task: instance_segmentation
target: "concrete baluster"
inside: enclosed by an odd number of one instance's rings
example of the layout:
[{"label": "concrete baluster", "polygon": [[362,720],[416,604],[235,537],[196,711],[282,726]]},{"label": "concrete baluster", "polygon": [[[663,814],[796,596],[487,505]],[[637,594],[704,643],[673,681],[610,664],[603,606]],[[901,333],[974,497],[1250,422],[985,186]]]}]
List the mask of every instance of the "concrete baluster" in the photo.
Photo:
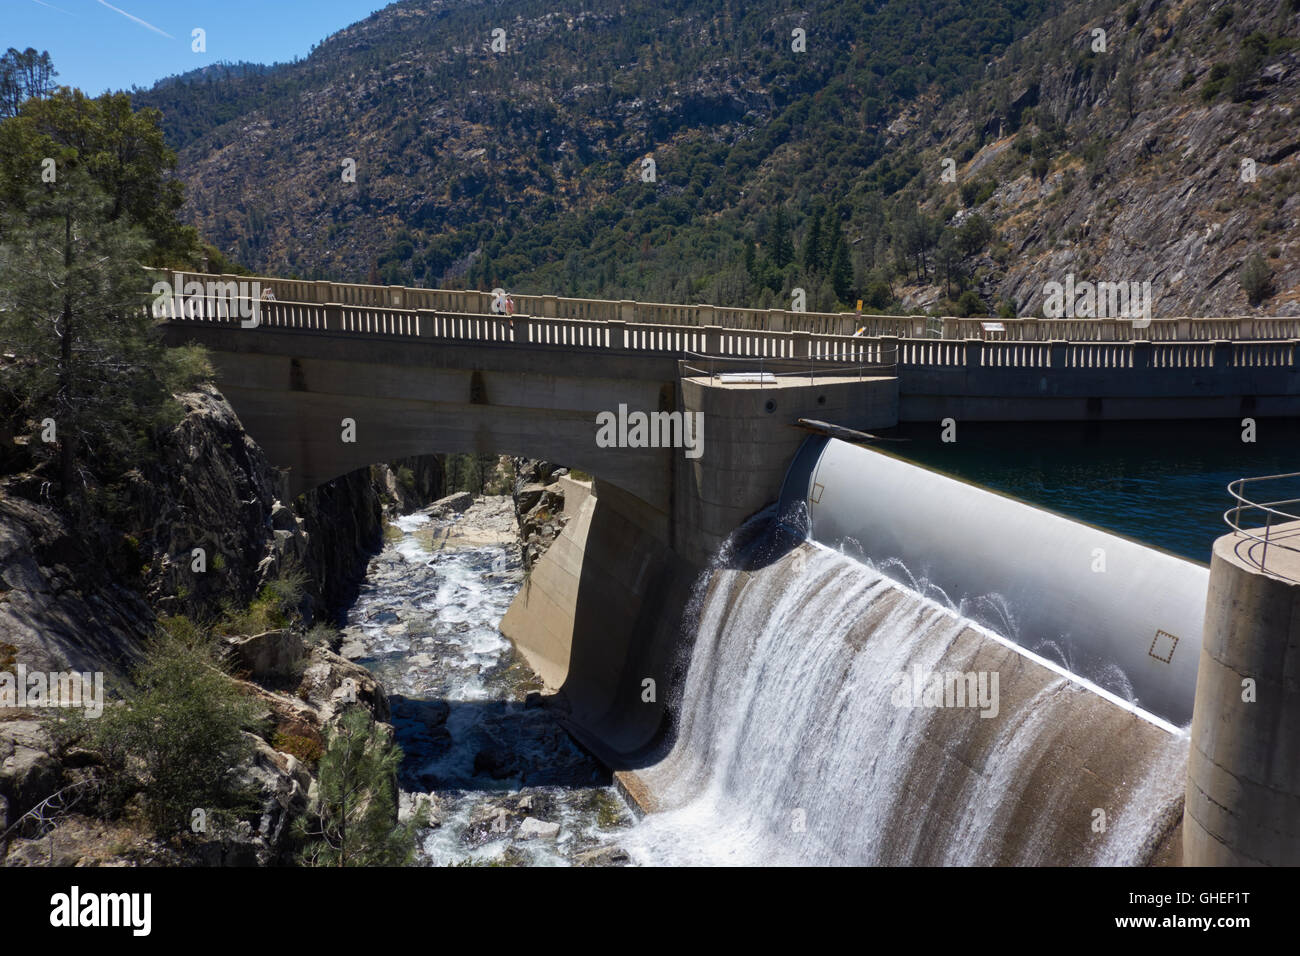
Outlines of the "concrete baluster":
[{"label": "concrete baluster", "polygon": [[422,309],[417,310],[418,335],[422,338],[435,338],[436,321],[435,317],[437,312],[433,309]]},{"label": "concrete baluster", "polygon": [[627,348],[627,322],[623,320],[615,320],[607,323],[609,331],[609,348],[622,350]]},{"label": "concrete baluster", "polygon": [[705,326],[704,333],[705,344],[704,349],[705,354],[712,356],[722,355],[722,337],[725,330],[720,326]]},{"label": "concrete baluster", "polygon": [[812,335],[809,331],[803,330],[798,330],[790,333],[793,345],[792,357],[796,359],[808,359],[812,358]]}]

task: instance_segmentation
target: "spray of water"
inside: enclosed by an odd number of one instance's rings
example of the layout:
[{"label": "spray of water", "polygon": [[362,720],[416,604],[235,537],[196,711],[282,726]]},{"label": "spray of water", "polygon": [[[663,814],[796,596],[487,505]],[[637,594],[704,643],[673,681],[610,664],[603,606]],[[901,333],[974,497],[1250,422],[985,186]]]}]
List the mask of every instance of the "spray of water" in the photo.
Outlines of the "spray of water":
[{"label": "spray of water", "polygon": [[[752,571],[716,566],[701,583],[690,625],[695,634],[672,747],[658,763],[638,772],[664,809],[648,816],[620,841],[638,862],[733,864],[1094,864],[1142,862],[1177,809],[1186,742],[998,638],[952,608],[947,596],[929,600],[922,580],[914,590],[827,548],[805,544],[798,560],[788,557]],[[998,711],[983,718],[977,710],[898,703],[899,674],[994,670],[1002,677]],[[1129,751],[1108,754],[1114,773],[1100,780],[1088,763],[1123,729]],[[1090,827],[1099,791],[1115,824],[1109,830]],[[1004,607],[1000,620],[1015,627]]]}]

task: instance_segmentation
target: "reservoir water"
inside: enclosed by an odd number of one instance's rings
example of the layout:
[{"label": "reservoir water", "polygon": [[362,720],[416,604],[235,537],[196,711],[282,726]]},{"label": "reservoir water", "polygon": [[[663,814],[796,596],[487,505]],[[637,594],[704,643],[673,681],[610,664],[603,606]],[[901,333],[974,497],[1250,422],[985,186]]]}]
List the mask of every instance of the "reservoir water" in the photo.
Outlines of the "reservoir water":
[{"label": "reservoir water", "polygon": [[1255,442],[1245,442],[1240,419],[1203,421],[1061,423],[956,423],[956,442],[944,443],[939,424],[906,424],[883,434],[909,440],[879,445],[891,453],[1200,562],[1208,562],[1213,541],[1227,531],[1221,515],[1233,504],[1225,485],[1238,478],[1300,471],[1300,421],[1260,418],[1255,424]]}]

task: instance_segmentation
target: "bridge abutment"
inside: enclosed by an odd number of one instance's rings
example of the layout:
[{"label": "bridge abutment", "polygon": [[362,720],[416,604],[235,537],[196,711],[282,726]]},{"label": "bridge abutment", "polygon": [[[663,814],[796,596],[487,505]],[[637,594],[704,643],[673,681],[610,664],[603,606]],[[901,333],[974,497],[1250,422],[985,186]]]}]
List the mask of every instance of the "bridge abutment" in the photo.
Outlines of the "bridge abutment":
[{"label": "bridge abutment", "polygon": [[693,460],[674,450],[669,512],[660,511],[620,487],[599,480],[554,544],[542,555],[502,622],[502,631],[515,643],[550,690],[571,731],[612,767],[636,767],[654,746],[665,715],[686,675],[684,645],[695,637],[685,620],[694,584],[729,535],[749,517],[777,499],[787,467],[807,434],[793,424],[800,417],[826,418],[858,429],[887,427],[897,420],[897,381],[891,378],[847,375],[792,377],[776,382],[732,383],[684,371],[678,391],[679,410],[704,415],[704,454]]}]

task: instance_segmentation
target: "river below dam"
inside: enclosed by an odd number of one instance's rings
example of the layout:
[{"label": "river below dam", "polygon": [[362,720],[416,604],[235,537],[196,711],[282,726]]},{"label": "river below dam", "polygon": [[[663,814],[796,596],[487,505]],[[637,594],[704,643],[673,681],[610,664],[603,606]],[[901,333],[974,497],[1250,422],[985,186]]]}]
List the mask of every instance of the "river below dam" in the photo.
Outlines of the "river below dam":
[{"label": "river below dam", "polygon": [[[662,809],[638,820],[603,767],[576,745],[534,694],[541,686],[498,627],[523,579],[509,498],[486,499],[450,520],[419,513],[399,518],[347,620],[345,652],[372,670],[388,690],[398,741],[406,755],[400,775],[404,804],[430,793],[437,825],[423,832],[419,860],[426,865],[1030,864],[1134,865],[1152,861],[1180,813],[1187,741],[1084,686],[1047,658],[1026,654],[951,608],[825,547],[808,543],[768,566],[748,571],[719,566],[700,580],[691,617],[696,628],[672,742],[654,764],[635,771]],[[899,675],[946,670],[1001,674],[1001,698],[992,715],[898,701]]]},{"label": "river below dam", "polygon": [[528,697],[541,686],[499,629],[499,623],[523,580],[510,497],[481,498],[469,512],[443,520],[421,512],[394,519],[386,547],[371,562],[364,587],[348,615],[343,652],[371,670],[388,691],[397,740],[406,755],[398,777],[404,804],[429,793],[436,825],[422,833],[419,861],[427,865],[557,865],[618,863],[627,861],[612,840],[633,819],[605,768],[576,746],[547,710]]}]

